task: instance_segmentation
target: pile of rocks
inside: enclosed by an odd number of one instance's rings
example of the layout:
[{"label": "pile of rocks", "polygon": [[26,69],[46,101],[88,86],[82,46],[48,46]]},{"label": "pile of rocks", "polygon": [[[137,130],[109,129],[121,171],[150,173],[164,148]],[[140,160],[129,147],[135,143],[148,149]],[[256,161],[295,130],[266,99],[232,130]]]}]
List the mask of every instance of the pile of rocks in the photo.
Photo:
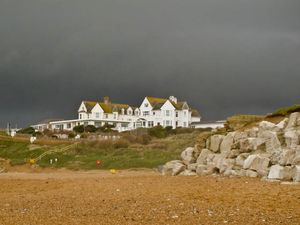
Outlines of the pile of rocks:
[{"label": "pile of rocks", "polygon": [[216,173],[228,176],[237,176],[260,177],[271,179],[300,181],[300,113],[297,112],[292,114],[277,124],[266,121],[260,122],[257,126],[241,131],[228,132],[223,135],[217,134],[207,137],[206,142],[200,146],[190,147],[183,151],[181,155],[182,160],[176,160],[168,162],[163,167],[161,172],[165,175],[208,175]]}]

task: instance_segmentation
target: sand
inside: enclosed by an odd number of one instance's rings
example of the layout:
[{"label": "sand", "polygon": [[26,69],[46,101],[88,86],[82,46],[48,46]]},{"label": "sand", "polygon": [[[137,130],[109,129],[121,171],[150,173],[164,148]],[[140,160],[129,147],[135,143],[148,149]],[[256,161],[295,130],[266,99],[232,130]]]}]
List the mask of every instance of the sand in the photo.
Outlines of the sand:
[{"label": "sand", "polygon": [[107,225],[146,224],[237,224],[300,224],[300,185],[296,184],[262,181],[258,179],[217,177],[165,177],[153,171],[122,171],[116,174],[112,174],[108,171],[73,172],[69,171],[51,171],[44,172],[12,172],[0,174],[0,225],[7,225],[25,224],[32,225],[39,224],[86,225],[103,224]]}]

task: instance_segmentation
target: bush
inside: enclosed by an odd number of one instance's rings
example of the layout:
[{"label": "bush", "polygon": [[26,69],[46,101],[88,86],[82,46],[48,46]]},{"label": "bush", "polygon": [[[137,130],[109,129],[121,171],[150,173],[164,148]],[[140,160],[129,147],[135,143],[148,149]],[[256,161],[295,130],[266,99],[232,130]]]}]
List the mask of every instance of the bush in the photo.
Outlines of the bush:
[{"label": "bush", "polygon": [[114,148],[128,148],[130,143],[129,142],[128,140],[124,139],[120,139],[118,140],[113,144]]},{"label": "bush", "polygon": [[140,134],[133,135],[135,134],[133,134],[126,133],[122,135],[123,139],[127,140],[128,141],[133,144],[135,144],[136,143],[145,145],[149,143],[151,140],[152,139],[150,135],[146,134],[147,133],[139,135]]},{"label": "bush", "polygon": [[68,138],[72,139],[75,138],[76,135],[73,133],[69,133],[68,136]]},{"label": "bush", "polygon": [[22,129],[18,131],[17,132],[17,133],[24,134],[34,134],[35,133],[35,129],[31,127],[27,127],[27,128]]},{"label": "bush", "polygon": [[106,123],[106,124],[101,127],[100,126],[97,130],[96,128],[97,131],[106,132],[106,133],[109,132],[113,132],[112,128],[113,128],[116,126],[109,124]]},{"label": "bush", "polygon": [[91,125],[87,125],[84,129],[85,132],[93,133],[96,132],[97,128],[95,126]]},{"label": "bush", "polygon": [[150,128],[148,132],[149,132],[149,135],[155,137],[160,138],[164,138],[168,136],[166,135],[168,135],[166,130],[161,126],[156,126],[151,128]]},{"label": "bush", "polygon": [[270,117],[281,116],[285,116],[294,112],[300,112],[300,105],[298,104],[295,105],[287,107],[284,107],[277,110],[273,113],[267,116]]},{"label": "bush", "polygon": [[79,133],[83,133],[84,131],[84,126],[82,125],[77,125],[79,126],[75,126],[73,129],[74,132]]}]

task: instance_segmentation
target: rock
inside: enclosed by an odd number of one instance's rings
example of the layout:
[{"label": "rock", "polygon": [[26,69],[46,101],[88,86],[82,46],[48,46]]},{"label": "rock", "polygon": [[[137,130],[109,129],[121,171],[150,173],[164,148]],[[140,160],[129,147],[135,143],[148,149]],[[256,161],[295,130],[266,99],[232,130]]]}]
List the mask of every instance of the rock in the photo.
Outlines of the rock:
[{"label": "rock", "polygon": [[261,138],[248,138],[240,140],[240,151],[243,152],[249,152],[258,150],[265,151],[266,147],[265,148],[265,140]]},{"label": "rock", "polygon": [[292,165],[296,155],[296,151],[291,149],[283,149],[283,150],[280,156],[279,163],[279,164],[283,166],[288,165]]},{"label": "rock", "polygon": [[220,145],[224,137],[223,135],[214,135],[210,137],[209,145],[209,149],[214,152],[219,152],[220,148]]},{"label": "rock", "polygon": [[238,174],[235,170],[231,169],[227,169],[223,174],[225,175],[223,176],[237,176]]},{"label": "rock", "polygon": [[183,176],[196,176],[197,175],[196,172],[194,172],[189,170],[185,170],[178,175]]},{"label": "rock", "polygon": [[256,171],[260,176],[264,176],[268,174],[268,168],[270,160],[269,158],[260,156],[261,155],[251,155],[244,161],[243,168],[244,169],[250,169]]},{"label": "rock", "polygon": [[276,133],[277,132],[267,131],[260,131],[258,135],[259,138],[265,139],[266,151],[267,152],[271,154],[271,160],[272,164],[277,164],[279,160],[280,155],[282,151],[281,142],[280,142]]},{"label": "rock", "polygon": [[186,166],[179,160],[175,160],[168,162],[163,166],[162,170],[162,174],[165,175],[170,175],[174,176],[177,175],[186,169]]},{"label": "rock", "polygon": [[228,157],[229,158],[236,158],[240,153],[241,152],[237,149],[232,149],[229,154]]},{"label": "rock", "polygon": [[196,171],[196,169],[198,165],[198,163],[194,163],[187,165],[187,169],[191,171]]},{"label": "rock", "polygon": [[292,113],[289,118],[288,123],[286,127],[286,129],[296,128],[296,127],[300,126],[300,113],[298,112],[294,112],[296,113]]},{"label": "rock", "polygon": [[202,149],[202,150],[196,162],[198,163],[196,164],[205,164],[203,165],[207,164],[207,159],[209,154],[213,154],[210,150],[206,149]]},{"label": "rock", "polygon": [[254,178],[258,177],[258,173],[254,171],[250,170],[246,170],[245,172],[245,176]]},{"label": "rock", "polygon": [[298,144],[299,146],[299,132],[295,129],[291,129],[287,130],[284,134],[284,136],[287,148],[295,149]]},{"label": "rock", "polygon": [[243,153],[239,155],[238,155],[236,159],[236,165],[243,167],[244,163],[244,162],[246,159],[250,154],[251,153]]},{"label": "rock", "polygon": [[267,121],[263,121],[259,123],[259,129],[263,130],[267,130],[277,132],[281,129],[275,125],[277,124],[275,124]]},{"label": "rock", "polygon": [[181,157],[183,161],[184,164],[188,165],[188,164],[196,162],[197,153],[193,147],[189,147],[181,153]]},{"label": "rock", "polygon": [[293,170],[293,176],[292,174],[293,181],[298,182],[300,182],[300,166],[295,166],[295,168]]},{"label": "rock", "polygon": [[227,134],[223,139],[223,140],[220,145],[220,151],[221,153],[225,158],[228,157],[232,148],[232,146],[234,142],[234,138],[235,132],[231,132]]},{"label": "rock", "polygon": [[239,142],[240,140],[248,138],[248,136],[247,132],[236,132],[234,136],[234,142]]},{"label": "rock", "polygon": [[196,169],[197,176],[198,175],[205,175],[205,173],[203,173],[207,170],[207,166],[205,165],[201,165],[199,163]]},{"label": "rock", "polygon": [[200,150],[206,148],[207,145],[206,144],[207,141],[212,134],[211,132],[201,132],[197,138],[196,142],[197,144],[197,148]]},{"label": "rock", "polygon": [[219,173],[223,173],[228,169],[232,169],[235,163],[235,160],[233,159],[228,159],[224,158],[221,154],[219,154],[215,156],[213,160],[213,166],[219,169]]},{"label": "rock", "polygon": [[278,165],[273,165],[270,170],[268,177],[268,179],[272,179],[287,180],[291,180],[292,178],[292,168],[290,167],[285,167]]},{"label": "rock", "polygon": [[285,129],[288,123],[289,119],[287,118],[286,118],[280,122],[276,125],[278,128],[282,130]]}]

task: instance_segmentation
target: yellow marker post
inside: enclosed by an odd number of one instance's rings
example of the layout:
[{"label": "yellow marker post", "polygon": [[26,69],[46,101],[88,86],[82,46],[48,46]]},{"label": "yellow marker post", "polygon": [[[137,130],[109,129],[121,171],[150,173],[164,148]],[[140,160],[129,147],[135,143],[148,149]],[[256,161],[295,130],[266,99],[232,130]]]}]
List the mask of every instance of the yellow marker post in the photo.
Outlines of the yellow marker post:
[{"label": "yellow marker post", "polygon": [[35,164],[35,160],[34,159],[30,159],[29,162],[31,165]]}]

